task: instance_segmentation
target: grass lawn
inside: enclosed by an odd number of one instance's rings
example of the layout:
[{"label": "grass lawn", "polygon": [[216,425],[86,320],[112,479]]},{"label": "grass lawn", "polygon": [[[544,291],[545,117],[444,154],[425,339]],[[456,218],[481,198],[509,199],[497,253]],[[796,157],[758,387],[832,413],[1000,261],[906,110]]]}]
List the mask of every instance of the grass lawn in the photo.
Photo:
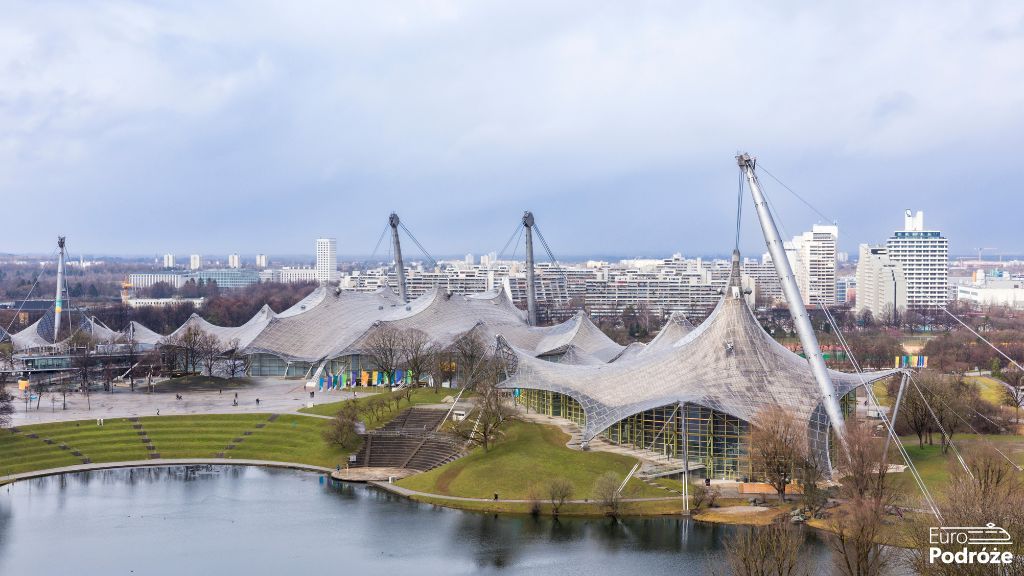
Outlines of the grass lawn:
[{"label": "grass lawn", "polygon": [[978,388],[981,398],[993,404],[998,407],[1003,405],[1004,393],[1006,386],[1000,381],[989,376],[970,376],[965,379],[975,384]]},{"label": "grass lawn", "polygon": [[[400,480],[398,485],[409,489],[443,495],[482,498],[491,498],[497,492],[502,499],[526,499],[531,487],[557,477],[567,478],[574,486],[573,499],[593,498],[592,490],[595,480],[605,471],[612,471],[623,479],[637,461],[632,457],[595,451],[585,452],[572,450],[564,446],[570,437],[556,427],[516,421],[506,429],[504,438],[486,452],[481,448],[474,449],[469,455],[439,468]],[[662,490],[650,486],[632,478],[624,493],[624,497],[662,497],[670,495]]]},{"label": "grass lawn", "polygon": [[[390,412],[385,410],[383,416],[379,419],[373,416],[364,417],[368,429],[377,429],[393,419],[400,411],[412,406],[427,404],[440,404],[445,397],[454,397],[458,394],[458,390],[442,389],[436,392],[431,388],[417,388],[412,391],[411,404],[403,400],[400,409],[395,410],[393,406]],[[387,391],[378,393],[369,393],[354,400],[346,400],[316,405],[311,408],[301,408],[299,412],[324,416],[335,416],[345,402],[355,402],[360,405],[364,404],[369,398],[394,397],[394,392]],[[468,391],[462,398],[468,398]]]},{"label": "grass lawn", "polygon": [[871,384],[874,393],[879,405],[884,406],[891,406],[893,400],[889,398],[887,384],[887,380],[882,380]]},{"label": "grass lawn", "polygon": [[[903,443],[926,485],[936,498],[941,498],[953,471],[960,467],[952,451],[942,455],[937,433],[935,437],[936,444],[919,447],[916,436],[903,437]],[[998,435],[955,434],[953,438],[955,444],[962,454],[969,454],[972,450],[991,445],[997,448],[1018,465],[1024,465],[1024,436],[1006,434]],[[920,502],[920,493],[909,471],[893,475],[905,490],[906,496],[911,503]],[[891,460],[893,464],[903,464],[902,459],[897,456]]]},{"label": "grass lawn", "polygon": [[[349,454],[324,442],[320,432],[328,422],[324,419],[295,415],[283,415],[271,422],[269,414],[233,414],[229,415],[195,415],[140,418],[138,424],[161,458],[215,458],[222,454],[226,458],[268,460],[331,467],[343,464]],[[0,431],[0,475],[4,475],[81,464],[84,457],[95,463],[149,459],[150,453],[133,423],[125,419],[107,419],[102,427],[96,426],[95,420],[63,422],[20,427],[21,434]],[[81,457],[73,456],[72,451],[81,453]],[[38,438],[29,438],[28,434],[37,434]],[[60,449],[61,444],[67,445],[68,450]]]}]

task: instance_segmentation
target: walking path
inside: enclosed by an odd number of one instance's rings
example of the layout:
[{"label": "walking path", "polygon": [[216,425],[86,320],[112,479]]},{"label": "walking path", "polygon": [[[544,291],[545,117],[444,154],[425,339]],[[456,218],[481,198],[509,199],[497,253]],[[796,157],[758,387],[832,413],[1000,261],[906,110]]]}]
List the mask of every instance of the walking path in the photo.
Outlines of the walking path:
[{"label": "walking path", "polygon": [[[480,498],[451,496],[417,491],[380,481],[373,481],[369,484],[390,492],[407,497],[416,496],[458,502],[483,502],[506,503],[529,503],[533,500],[521,499],[502,499]],[[677,497],[649,497],[647,498],[623,498],[619,502],[642,502],[673,501],[680,499]],[[598,500],[566,500],[566,503],[585,504],[598,504]]]},{"label": "walking path", "polygon": [[[170,387],[164,391],[159,391],[164,383],[159,384],[156,392],[148,393],[137,383],[134,393],[124,384],[116,386],[113,392],[93,391],[89,397],[78,393],[67,395],[67,409],[56,409],[64,404],[60,393],[44,393],[38,409],[34,401],[27,406],[22,396],[13,403],[17,411],[12,415],[13,425],[20,426],[52,422],[102,418],[106,419],[155,416],[159,410],[160,415],[226,414],[245,413],[296,413],[313,401],[316,405],[352,399],[355,393],[352,389],[315,391],[314,398],[308,397],[312,388],[306,388],[304,380],[287,380],[279,378],[257,377],[248,379],[244,385],[232,388],[192,391],[180,391]],[[358,388],[358,397],[367,397],[379,391],[374,389]],[[238,405],[232,405],[237,391]],[[176,400],[176,394],[182,394],[182,400]]]},{"label": "walking path", "polygon": [[255,466],[285,468],[327,473],[333,473],[334,469],[306,464],[287,462],[243,459],[221,458],[195,458],[193,459],[155,459],[83,464],[28,472],[6,476],[0,476],[0,485],[22,480],[60,474],[109,469],[132,467],[156,467],[190,465],[220,465]]}]

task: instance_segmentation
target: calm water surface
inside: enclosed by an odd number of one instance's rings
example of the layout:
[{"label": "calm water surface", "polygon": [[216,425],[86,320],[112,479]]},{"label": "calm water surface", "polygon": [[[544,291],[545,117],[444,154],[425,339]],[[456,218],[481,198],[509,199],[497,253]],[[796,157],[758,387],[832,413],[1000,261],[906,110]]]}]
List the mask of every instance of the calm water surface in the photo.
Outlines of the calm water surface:
[{"label": "calm water surface", "polygon": [[[414,503],[367,486],[333,483],[314,473],[246,467],[214,466],[181,466],[97,471],[23,481],[0,488],[0,576],[90,574],[123,575],[243,574],[284,576],[326,571],[339,574],[475,574],[479,573],[584,575],[616,574],[651,575],[657,574],[696,575],[721,570],[722,541],[734,528],[702,524],[674,518],[628,519],[624,521],[514,517],[463,512]],[[812,558],[826,571],[827,549],[811,532],[807,535]]]}]

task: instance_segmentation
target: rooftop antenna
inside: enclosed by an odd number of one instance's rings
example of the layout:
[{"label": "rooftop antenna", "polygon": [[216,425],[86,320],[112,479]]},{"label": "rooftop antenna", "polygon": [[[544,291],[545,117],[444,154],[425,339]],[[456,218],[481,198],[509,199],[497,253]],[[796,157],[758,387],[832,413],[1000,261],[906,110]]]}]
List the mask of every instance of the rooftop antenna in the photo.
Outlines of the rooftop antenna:
[{"label": "rooftop antenna", "polygon": [[821,394],[824,408],[845,455],[849,455],[844,421],[835,388],[827,369],[792,270],[785,252],[784,245],[755,173],[755,160],[746,153],[736,156],[738,165],[745,176],[752,195],[753,201],[768,249],[780,278],[783,290],[806,357]]},{"label": "rooftop antenna", "polygon": [[404,304],[408,302],[406,287],[405,274],[398,230],[400,223],[399,216],[393,212],[389,218],[389,224],[391,228],[394,255],[397,281],[400,301]]},{"label": "rooftop antenna", "polygon": [[536,295],[535,290],[535,279],[533,241],[532,233],[535,222],[533,214],[529,211],[525,211],[522,218],[522,224],[525,229],[526,245],[526,258],[527,308],[528,322],[532,327],[537,325]]},{"label": "rooftop antenna", "polygon": [[66,252],[65,247],[65,236],[59,236],[57,241],[58,251],[57,284],[55,300],[54,332],[53,339],[55,345],[58,341],[63,301],[64,281],[64,273]]}]

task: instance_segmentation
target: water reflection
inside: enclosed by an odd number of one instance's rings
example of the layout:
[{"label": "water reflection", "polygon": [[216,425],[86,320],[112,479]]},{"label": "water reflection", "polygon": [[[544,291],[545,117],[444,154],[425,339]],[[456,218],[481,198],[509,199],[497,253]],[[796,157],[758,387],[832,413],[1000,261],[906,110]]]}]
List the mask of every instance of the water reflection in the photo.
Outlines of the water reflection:
[{"label": "water reflection", "polygon": [[[508,516],[460,512],[411,501],[370,487],[336,482],[320,475],[286,470],[216,466],[177,466],[108,470],[28,480],[0,489],[0,574],[65,574],[71,566],[61,558],[73,558],[78,573],[245,573],[249,575],[299,573],[319,570],[371,574],[527,574],[550,573],[586,575],[624,573],[688,575],[707,573],[710,563],[721,559],[721,542],[731,527],[697,524],[678,518],[593,519]],[[819,561],[825,554],[823,545],[812,537],[809,544]],[[48,554],[53,542],[61,542],[61,556]]]}]

